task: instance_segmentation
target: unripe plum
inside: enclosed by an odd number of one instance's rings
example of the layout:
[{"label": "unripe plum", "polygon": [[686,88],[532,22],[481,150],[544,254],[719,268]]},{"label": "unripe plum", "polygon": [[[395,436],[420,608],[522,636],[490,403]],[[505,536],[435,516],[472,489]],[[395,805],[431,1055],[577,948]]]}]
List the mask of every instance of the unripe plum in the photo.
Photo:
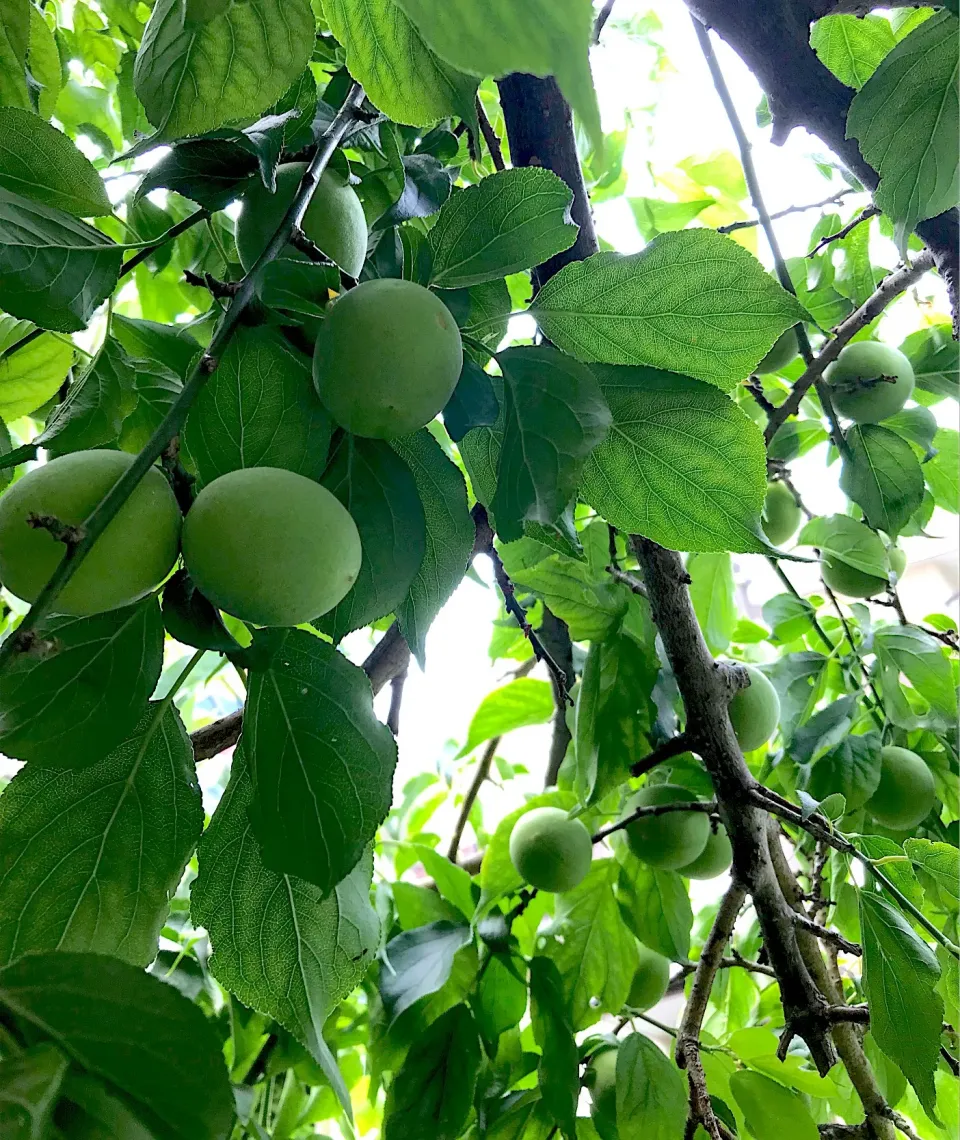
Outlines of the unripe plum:
[{"label": "unripe plum", "polygon": [[757,366],[755,371],[760,374],[774,373],[786,367],[798,354],[798,343],[795,329],[791,327],[783,332]]},{"label": "unripe plum", "polygon": [[780,545],[795,533],[801,521],[801,510],[794,495],[782,480],[768,484],[762,516],[762,527],[769,541],[775,545]]},{"label": "unripe plum", "polygon": [[780,716],[780,702],[776,690],[768,678],[759,670],[751,666],[746,666],[751,682],[749,686],[738,691],[728,706],[729,716],[740,746],[745,753],[761,747],[772,736],[778,725]]},{"label": "unripe plum", "polygon": [[[691,862],[701,854],[708,838],[710,827],[707,814],[697,811],[674,811],[639,818],[625,828],[628,844],[633,854],[646,863],[657,868],[675,870]],[[696,794],[683,787],[669,784],[645,785],[627,802],[626,813],[641,807],[696,801]]]},{"label": "unripe plum", "polygon": [[387,439],[408,434],[428,424],[448,401],[458,381],[462,365],[462,346],[459,330],[449,310],[434,293],[415,283],[399,279],[381,279],[365,282],[343,294],[330,308],[317,337],[313,366],[315,384],[322,400],[339,424],[356,435]]},{"label": "unripe plum", "polygon": [[639,963],[632,982],[626,1004],[632,1008],[645,1010],[655,1007],[665,995],[669,982],[669,970],[670,964],[667,958],[643,945],[639,949]]},{"label": "unripe plum", "polygon": [[[359,277],[366,255],[368,232],[362,205],[355,191],[339,174],[328,169],[323,173],[301,225],[303,232],[337,265],[352,277]],[[279,226],[292,202],[307,167],[306,163],[286,163],[276,170],[276,193],[271,193],[256,176],[243,196],[243,203],[236,227],[236,244],[242,266],[248,272],[262,253]],[[285,258],[305,260],[307,256],[288,243],[283,252]]]},{"label": "unripe plum", "polygon": [[907,831],[917,826],[929,813],[935,802],[935,787],[933,775],[921,757],[911,750],[895,746],[887,746],[881,749],[881,777],[876,791],[864,806],[879,824],[896,831]]},{"label": "unripe plum", "polygon": [[530,885],[544,891],[557,892],[569,891],[581,882],[589,870],[592,859],[592,844],[590,834],[581,820],[571,818],[560,808],[542,807],[527,812],[518,819],[510,835],[509,850],[511,861],[518,874]]},{"label": "unripe plum", "polygon": [[871,341],[863,341],[850,344],[841,351],[836,361],[825,369],[824,378],[830,387],[835,408],[839,414],[857,423],[878,423],[901,410],[914,389],[914,371],[906,356],[891,346]]},{"label": "unripe plum", "polygon": [[584,1084],[588,1090],[591,1100],[591,1115],[595,1118],[599,1116],[613,1124],[616,1120],[616,1071],[618,1048],[606,1048],[593,1056],[588,1065],[584,1077]]},{"label": "unripe plum", "polygon": [[890,567],[898,581],[902,578],[907,566],[907,558],[906,553],[901,547],[893,545],[887,548],[887,554]]},{"label": "unripe plum", "polygon": [[332,493],[310,479],[287,470],[261,467],[237,470],[217,478],[203,488],[188,513],[183,530],[183,560],[192,579],[201,592],[219,608],[244,621],[266,626],[293,626],[316,618],[336,606],[353,586],[361,565],[361,543],[353,518]]},{"label": "unripe plum", "polygon": [[715,832],[711,832],[704,849],[698,857],[689,864],[679,869],[679,873],[688,878],[702,880],[711,879],[723,873],[732,865],[732,847],[725,829],[721,824]]},{"label": "unripe plum", "polygon": [[[93,450],[66,454],[30,471],[0,497],[0,580],[12,593],[26,601],[34,601],[63,558],[65,546],[46,529],[36,529],[27,522],[29,515],[51,516],[68,525],[79,526],[132,464],[135,457],[119,451]],[[89,615],[131,604],[157,586],[171,570],[178,555],[181,515],[170,486],[160,470],[151,468],[95,543],[55,602],[57,612],[76,615]]]},{"label": "unripe plum", "polygon": [[888,580],[867,573],[831,554],[824,553],[821,557],[820,564],[821,574],[825,583],[832,590],[847,597],[862,598],[869,598],[887,589]]}]

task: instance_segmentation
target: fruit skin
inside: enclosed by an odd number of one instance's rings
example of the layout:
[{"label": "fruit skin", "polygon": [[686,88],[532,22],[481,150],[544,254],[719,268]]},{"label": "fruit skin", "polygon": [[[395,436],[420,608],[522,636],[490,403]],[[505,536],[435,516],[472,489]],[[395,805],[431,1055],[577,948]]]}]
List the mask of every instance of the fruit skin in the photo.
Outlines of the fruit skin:
[{"label": "fruit skin", "polygon": [[[355,191],[335,172],[328,170],[323,173],[302,223],[302,230],[324,253],[351,277],[359,277],[366,255],[368,233],[363,208]],[[236,244],[242,267],[249,271],[272,237],[293,199],[308,164],[302,163],[286,163],[277,168],[275,194],[271,194],[258,177],[253,178],[243,197],[243,206],[236,225]],[[284,259],[307,260],[306,256],[288,243],[283,252]]]},{"label": "fruit skin", "polygon": [[[909,360],[898,350],[878,342],[864,341],[848,345],[824,372],[824,378],[831,389],[834,406],[839,414],[857,423],[878,423],[901,410],[914,389],[914,373]],[[894,382],[880,380],[879,377],[895,377]]]},{"label": "fruit skin", "polygon": [[[701,854],[706,844],[710,828],[708,817],[705,813],[693,811],[678,811],[638,819],[625,829],[628,844],[634,855],[651,866],[661,869],[675,870],[691,862]],[[625,805],[626,814],[643,806],[697,801],[697,796],[686,788],[669,784],[643,786]]]},{"label": "fruit skin", "polygon": [[[0,580],[13,593],[26,601],[34,601],[62,559],[65,547],[45,529],[33,529],[26,521],[29,514],[52,515],[64,523],[79,526],[134,461],[135,457],[120,451],[92,450],[66,454],[28,472],[0,497]],[[166,577],[176,561],[182,520],[175,496],[160,470],[151,468],[87,555],[56,601],[56,612],[84,616],[128,605],[151,591]]]},{"label": "fruit skin", "polygon": [[512,830],[509,843],[509,852],[514,868],[528,884],[541,890],[553,892],[569,891],[578,885],[589,871],[592,859],[592,845],[590,834],[581,820],[569,818],[566,812],[557,808],[543,807],[531,810],[518,819]]},{"label": "fruit skin", "polygon": [[669,982],[669,970],[670,964],[667,958],[643,945],[639,949],[639,963],[631,985],[626,1004],[635,1009],[646,1010],[655,1007],[665,995]]},{"label": "fruit skin", "polygon": [[831,555],[823,554],[820,561],[821,574],[825,583],[834,591],[848,597],[869,598],[887,589],[888,585],[887,580],[867,573]]},{"label": "fruit skin", "polygon": [[896,831],[906,831],[915,827],[927,816],[935,802],[935,787],[932,773],[919,755],[903,747],[887,746],[881,749],[881,772],[880,783],[865,807],[879,824]]},{"label": "fruit skin", "polygon": [[703,851],[698,857],[689,864],[679,869],[679,873],[688,878],[702,880],[712,879],[726,871],[732,864],[732,847],[725,829],[721,824],[715,832],[711,831]]},{"label": "fruit skin", "polygon": [[755,370],[758,374],[765,374],[777,372],[788,365],[798,354],[798,346],[795,328],[791,327],[781,334],[770,349],[757,366]]},{"label": "fruit skin", "polygon": [[340,425],[357,435],[387,439],[410,433],[428,424],[448,401],[458,381],[462,365],[462,345],[459,331],[451,313],[435,294],[415,283],[398,279],[381,279],[365,282],[342,295],[330,308],[317,337],[313,365],[314,382],[321,399]]},{"label": "fruit skin", "polygon": [[751,666],[745,666],[752,682],[749,686],[738,691],[728,706],[729,716],[741,748],[745,752],[750,752],[762,746],[773,734],[779,722],[780,714],[780,704],[778,694],[769,679],[757,669]]},{"label": "fruit skin", "polygon": [[194,583],[212,603],[241,620],[268,626],[293,626],[315,618],[333,608],[351,589],[361,565],[361,543],[353,518],[327,489],[299,474],[275,468],[261,467],[238,470],[221,476],[203,488],[188,513],[183,530],[183,560]]},{"label": "fruit skin", "polygon": [[906,552],[901,548],[897,546],[891,546],[887,548],[887,556],[890,567],[898,581],[903,577],[907,564],[907,559]]},{"label": "fruit skin", "polygon": [[587,1067],[584,1077],[584,1083],[589,1092],[591,1100],[591,1116],[604,1118],[611,1123],[616,1122],[616,1068],[618,1053],[618,1048],[608,1048],[593,1056]]},{"label": "fruit skin", "polygon": [[761,521],[764,532],[771,543],[775,545],[780,545],[792,536],[798,528],[801,520],[801,510],[794,495],[782,481],[768,484]]}]

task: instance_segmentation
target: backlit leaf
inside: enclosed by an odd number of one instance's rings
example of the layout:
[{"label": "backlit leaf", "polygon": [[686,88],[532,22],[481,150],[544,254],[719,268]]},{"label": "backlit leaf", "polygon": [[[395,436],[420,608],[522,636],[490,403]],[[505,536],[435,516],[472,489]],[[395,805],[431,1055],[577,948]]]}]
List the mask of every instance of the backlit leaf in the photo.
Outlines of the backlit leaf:
[{"label": "backlit leaf", "polygon": [[881,529],[895,539],[923,500],[924,478],[919,461],[908,443],[888,428],[875,424],[853,426],[846,435],[850,453],[844,455],[840,486],[845,493],[862,508],[867,524],[875,529]]},{"label": "backlit leaf", "polygon": [[[57,394],[75,357],[69,344],[48,334],[43,334],[11,355],[0,357],[0,419],[10,421],[31,413]],[[4,315],[0,317],[0,354],[25,337],[36,328],[32,324]]]},{"label": "backlit leaf", "polygon": [[618,892],[623,904],[626,919],[636,935],[645,945],[674,961],[685,961],[689,956],[693,914],[686,885],[678,873],[656,869],[629,855],[624,858],[618,881]]},{"label": "backlit leaf", "polygon": [[549,682],[527,678],[519,678],[493,691],[486,696],[473,716],[466,741],[458,754],[461,758],[486,741],[521,727],[544,723],[551,719],[554,709],[553,691]]},{"label": "backlit leaf", "polygon": [[674,1140],[682,1134],[687,1114],[687,1098],[683,1079],[675,1064],[644,1034],[634,1032],[625,1037],[617,1052],[616,1078],[617,1130],[621,1140]]},{"label": "backlit leaf", "polygon": [[885,56],[894,48],[896,41],[890,22],[880,15],[856,16],[836,13],[817,20],[813,26],[810,37],[810,43],[823,63],[846,85],[859,90],[869,79]]}]

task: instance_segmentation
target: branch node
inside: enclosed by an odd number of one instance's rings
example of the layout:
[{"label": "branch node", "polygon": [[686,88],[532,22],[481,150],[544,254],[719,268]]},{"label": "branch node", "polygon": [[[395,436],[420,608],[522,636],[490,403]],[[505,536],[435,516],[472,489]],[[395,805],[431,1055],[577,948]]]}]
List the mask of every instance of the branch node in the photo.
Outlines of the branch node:
[{"label": "branch node", "polygon": [[26,518],[27,524],[34,529],[43,529],[49,532],[54,539],[62,543],[70,550],[79,544],[85,536],[86,532],[83,527],[65,523],[54,515],[31,513]]}]

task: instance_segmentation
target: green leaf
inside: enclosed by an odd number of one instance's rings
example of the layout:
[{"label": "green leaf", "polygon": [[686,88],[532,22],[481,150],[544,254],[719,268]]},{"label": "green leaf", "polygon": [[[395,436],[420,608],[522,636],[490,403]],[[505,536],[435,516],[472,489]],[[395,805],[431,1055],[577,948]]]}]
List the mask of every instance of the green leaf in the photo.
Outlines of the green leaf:
[{"label": "green leaf", "polygon": [[472,186],[456,191],[442,209],[430,236],[433,259],[432,284],[438,288],[450,289],[502,278],[511,273],[540,264],[573,245],[579,229],[569,218],[573,195],[566,183],[545,168],[526,167],[508,169],[486,177]]},{"label": "green leaf", "polygon": [[371,102],[395,122],[426,127],[453,115],[470,123],[475,117],[474,101],[478,82],[445,63],[431,51],[403,8],[394,0],[324,0],[323,10],[334,36],[345,47],[347,69],[363,86]]},{"label": "green leaf", "polygon": [[818,1140],[819,1134],[816,1124],[801,1096],[777,1082],[759,1073],[744,1069],[731,1074],[729,1082],[732,1093],[745,1118],[751,1133],[756,1137],[776,1136],[784,1140]]},{"label": "green leaf", "polygon": [[473,360],[464,355],[462,370],[456,388],[443,410],[444,427],[452,440],[457,443],[473,428],[490,426],[496,423],[500,414],[500,405],[490,376]]},{"label": "green leaf", "polygon": [[486,696],[475,713],[470,725],[466,742],[457,754],[457,758],[465,756],[486,741],[519,728],[531,725],[545,723],[552,718],[554,711],[553,691],[550,683],[530,678],[519,678],[493,691]]},{"label": "green leaf", "polygon": [[74,1134],[90,1140],[104,1140],[115,1137],[121,1140],[155,1140],[156,1134],[143,1126],[119,1094],[109,1092],[105,1083],[90,1075],[71,1070],[67,1074],[63,1084],[63,1101],[69,1102],[69,1122]]},{"label": "green leaf", "polygon": [[[557,552],[527,568],[508,571],[514,584],[536,592],[555,615],[567,623],[573,640],[603,640],[613,632],[623,619],[629,604],[629,593],[626,588],[612,581],[607,575],[599,576],[585,563]],[[512,544],[507,544],[503,549],[505,564]]]},{"label": "green leaf", "polygon": [[926,1112],[935,1117],[936,1095],[933,1076],[938,1062],[943,1003],[935,988],[940,976],[940,968],[933,950],[915,933],[906,918],[879,896],[860,891],[860,913],[863,941],[863,983],[871,1014],[871,1032],[879,1048],[897,1064],[915,1090]]},{"label": "green leaf", "polygon": [[545,952],[556,964],[563,979],[565,996],[571,1013],[574,1029],[579,1030],[594,1024],[603,1012],[619,1012],[625,1001],[638,961],[636,943],[633,935],[622,922],[613,890],[620,869],[614,859],[596,860],[586,878],[573,890],[556,896],[554,921],[548,931]]},{"label": "green leaf", "polygon": [[192,363],[201,351],[201,346],[185,329],[152,321],[128,317],[114,313],[112,327],[116,337],[131,357],[161,363],[183,378],[187,375]]},{"label": "green leaf", "polygon": [[68,1060],[56,1047],[42,1043],[6,1057],[0,1064],[0,1133],[9,1140],[39,1140],[51,1134],[52,1119],[69,1064]]},{"label": "green leaf", "polygon": [[920,462],[925,462],[937,455],[937,450],[932,443],[939,429],[935,416],[929,408],[918,405],[904,409],[887,419],[883,426],[894,432],[902,439],[912,444],[923,453]]},{"label": "green leaf", "polygon": [[233,139],[207,139],[188,140],[174,146],[147,171],[137,189],[138,198],[159,187],[177,192],[211,211],[222,210],[239,196],[257,168],[255,156]]},{"label": "green leaf", "polygon": [[797,763],[804,764],[810,763],[824,750],[834,747],[848,732],[859,711],[859,694],[852,694],[839,698],[818,711],[804,724],[793,732],[789,750],[792,757]]},{"label": "green leaf", "polygon": [[290,470],[312,479],[319,479],[326,465],[332,428],[331,420],[316,394],[306,359],[285,343],[279,332],[263,326],[239,331],[224,352],[220,366],[200,392],[189,413],[184,430],[184,443],[203,485],[226,473],[241,468],[264,466]]},{"label": "green leaf", "polygon": [[464,0],[453,8],[443,0],[397,0],[428,45],[442,59],[470,75],[502,77],[516,71],[541,76],[554,75],[566,99],[583,122],[596,147],[603,144],[599,112],[590,72],[588,54],[592,25],[592,12],[589,0],[570,0],[560,6],[548,0],[531,0],[519,6],[508,0]]},{"label": "green leaf", "polygon": [[[512,307],[512,301],[506,281],[501,279],[482,283],[467,289],[448,289],[443,292],[442,298],[463,332],[496,349],[506,335],[508,322]],[[472,351],[468,344],[464,357]],[[525,279],[527,275],[518,275]]]},{"label": "green leaf", "polygon": [[888,576],[888,565],[885,547],[878,535],[862,523],[848,516],[839,514],[814,518],[805,525],[797,537],[797,544],[819,547],[821,552],[850,565],[863,572],[886,580]]},{"label": "green leaf", "polygon": [[136,374],[133,364],[117,341],[107,338],[88,370],[70,385],[66,399],[55,408],[37,440],[55,455],[114,444],[118,441],[125,419],[137,406]]},{"label": "green leaf", "polygon": [[814,23],[810,37],[810,43],[823,64],[843,83],[858,90],[867,82],[885,56],[894,48],[896,41],[890,22],[882,16],[868,15],[864,17],[842,14],[825,16]]},{"label": "green leaf", "polygon": [[134,729],[160,676],[163,648],[163,628],[157,598],[151,597],[134,605],[87,617],[50,616],[37,626],[35,648],[16,654],[5,667],[4,685],[0,688],[0,747],[6,755],[59,768],[82,768],[101,760]]},{"label": "green leaf", "polygon": [[579,1086],[578,1051],[564,996],[562,979],[555,963],[549,958],[534,955],[530,963],[530,985],[531,1017],[534,1039],[542,1050],[537,1073],[542,1102],[565,1136],[574,1136]]},{"label": "green leaf", "polygon": [[672,549],[691,551],[763,551],[769,548],[759,527],[766,490],[765,453],[761,430],[740,408],[712,386],[686,377],[649,369],[594,367],[613,415],[613,425],[606,440],[595,449],[585,464],[579,495],[621,532],[641,534]]},{"label": "green leaf", "polygon": [[618,890],[625,920],[640,940],[647,946],[673,961],[684,961],[689,959],[693,914],[686,885],[678,872],[655,869],[632,856],[626,856],[619,873]]},{"label": "green leaf", "polygon": [[63,211],[19,196],[0,186],[0,304],[8,313],[60,332],[78,331],[86,327],[98,307],[116,287],[123,252],[115,243],[88,224]]},{"label": "green leaf", "polygon": [[808,792],[818,800],[824,800],[827,796],[841,794],[845,797],[847,812],[855,811],[870,799],[879,784],[881,769],[881,738],[877,732],[854,736],[847,733],[833,749],[818,759],[812,768],[807,788]]},{"label": "green leaf", "polygon": [[954,898],[960,897],[960,851],[954,846],[948,843],[923,839],[907,838],[903,845],[905,853],[911,861],[934,879],[940,888]]},{"label": "green leaf", "polygon": [[960,345],[953,339],[950,324],[942,323],[929,326],[912,333],[898,347],[909,359],[914,372],[917,388],[939,396],[947,396],[956,399],[960,398]]},{"label": "green leaf", "polygon": [[598,774],[597,737],[598,719],[601,700],[602,641],[592,641],[582,668],[580,682],[576,697],[574,731],[574,754],[575,758],[574,785],[579,802],[584,805],[589,803],[595,788]]},{"label": "green leaf", "polygon": [[251,122],[281,98],[307,65],[312,53],[317,25],[308,0],[248,0],[233,5],[203,24],[188,24],[181,0],[160,0],[153,9],[138,52],[134,75],[135,89],[151,123],[158,129],[156,141],[200,134],[236,121]]},{"label": "green leaf", "polygon": [[433,880],[436,892],[443,898],[452,904],[469,920],[473,917],[476,907],[474,889],[470,873],[464,868],[459,866],[432,848],[420,843],[412,843],[405,846],[405,850],[409,850],[418,856],[427,873]]},{"label": "green leaf", "polygon": [[455,1140],[460,1135],[471,1109],[481,1063],[481,1050],[476,1025],[468,1007],[460,1003],[447,1011],[414,1041],[388,1092],[383,1121],[383,1140],[422,1140],[426,1134],[433,1140]]},{"label": "green leaf", "polygon": [[417,1001],[441,989],[450,976],[456,954],[473,940],[469,925],[441,920],[412,930],[406,931],[392,939],[385,948],[386,965],[380,971],[380,994],[388,1017],[392,1023]]},{"label": "green leaf", "polygon": [[267,866],[281,873],[296,874],[326,891],[342,880],[358,862],[390,807],[396,748],[391,732],[374,716],[370,684],[364,673],[322,639],[300,630],[263,629],[254,636],[244,719],[244,736],[255,792],[251,815]]},{"label": "green leaf", "polygon": [[955,429],[939,428],[933,443],[938,450],[938,455],[923,466],[924,474],[927,485],[934,498],[936,505],[956,515],[960,501],[960,434]]},{"label": "green leaf", "polygon": [[894,432],[878,424],[854,425],[846,434],[849,450],[844,456],[840,486],[846,495],[862,508],[866,522],[874,529],[881,529],[895,539],[922,501],[924,492],[924,477],[918,460],[909,444]]},{"label": "green leaf", "polygon": [[682,1135],[687,1115],[687,1098],[683,1080],[678,1069],[650,1039],[635,1031],[627,1036],[618,1049],[616,1067],[617,1132],[621,1140],[673,1140]]},{"label": "green leaf", "polygon": [[506,542],[522,537],[524,520],[548,525],[556,523],[574,495],[585,460],[607,434],[610,424],[610,412],[591,371],[548,345],[510,348],[497,357],[504,376],[503,394],[504,426],[498,466],[497,486],[491,506],[496,516],[498,533]]},{"label": "green leaf", "polygon": [[54,1044],[84,1068],[110,1082],[119,1090],[143,1122],[172,1140],[225,1140],[234,1118],[234,1103],[216,1029],[201,1011],[169,985],[118,959],[102,955],[57,952],[28,956],[0,971],[0,1006]]},{"label": "green leaf", "polygon": [[321,1031],[328,1016],[359,982],[379,944],[380,925],[369,899],[373,857],[365,854],[353,871],[328,893],[295,876],[278,874],[267,867],[249,820],[254,791],[244,756],[240,749],[233,756],[230,781],[204,835],[198,855],[198,875],[191,888],[191,914],[194,922],[206,927],[214,950],[209,964],[216,978],[245,1004],[278,1021],[309,1049],[347,1105],[350,1101]]},{"label": "green leaf", "polygon": [[[50,334],[43,334],[10,356],[0,356],[0,418],[8,422],[33,412],[56,395],[66,377],[74,358],[74,352],[70,345]],[[0,354],[33,331],[36,326],[5,315],[0,315]]]},{"label": "green leaf", "polygon": [[[63,76],[57,43],[53,33],[37,8],[29,4],[29,49],[27,57],[27,64],[32,80],[38,85],[37,111],[45,120],[53,115],[62,84]],[[0,78],[0,102],[13,105],[17,101],[3,96],[3,80]],[[21,7],[19,0],[8,1],[7,7]],[[7,16],[0,16],[0,26],[6,21]],[[5,69],[0,64],[0,73]],[[0,3],[0,11],[5,7]]]},{"label": "green leaf", "polygon": [[136,406],[124,419],[118,443],[122,450],[132,453],[137,453],[144,448],[182,391],[182,383],[178,374],[163,364],[147,360],[132,360]]},{"label": "green leaf", "polygon": [[518,1025],[526,1012],[527,1004],[527,985],[518,975],[518,967],[509,955],[493,951],[477,985],[476,997],[473,1003],[474,1015],[482,1036],[487,1042],[496,1043],[501,1034]]},{"label": "green leaf", "polygon": [[391,441],[391,445],[408,467],[414,479],[425,517],[425,553],[406,595],[396,611],[401,631],[421,666],[425,667],[425,641],[431,623],[462,580],[474,546],[475,526],[468,509],[465,481],[457,466],[447,458],[441,446],[426,428],[414,434]]},{"label": "green leaf", "polygon": [[916,691],[944,718],[953,725],[957,715],[957,694],[950,662],[941,643],[918,627],[891,625],[876,629],[874,636],[874,648],[881,659],[887,658],[907,677]]},{"label": "green leaf", "polygon": [[103,182],[98,172],[68,137],[33,114],[14,107],[0,107],[0,186],[29,198],[66,211],[78,217],[85,217],[112,214],[112,208]]},{"label": "green leaf", "polygon": [[672,202],[644,197],[628,198],[627,202],[631,209],[638,228],[644,240],[648,242],[661,233],[683,229],[704,210],[715,204],[715,198],[703,198],[692,201]]},{"label": "green leaf", "polygon": [[803,651],[780,658],[771,668],[768,675],[777,690],[781,705],[781,731],[786,741],[790,741],[797,725],[808,716],[821,696],[828,659],[821,654],[810,651]]},{"label": "green leaf", "polygon": [[31,107],[26,78],[26,62],[30,36],[30,15],[32,6],[28,0],[0,0],[0,103],[30,111]]},{"label": "green leaf", "polygon": [[958,48],[955,18],[943,11],[914,30],[892,49],[853,101],[847,116],[847,136],[857,138],[864,159],[880,173],[880,184],[874,197],[878,206],[895,221],[898,234],[912,230],[919,221],[937,215],[954,205],[958,195],[958,138],[954,128],[958,114],[957,86]]},{"label": "green leaf", "polygon": [[647,365],[691,375],[727,391],[749,375],[778,337],[788,327],[809,316],[795,298],[785,291],[741,245],[707,228],[667,233],[655,238],[642,252],[627,256],[604,251],[563,268],[540,290],[530,310],[547,338],[582,361],[615,364]]},{"label": "green leaf", "polygon": [[426,550],[426,520],[416,481],[408,465],[386,441],[362,438],[344,434],[333,451],[322,482],[349,511],[357,525],[363,550],[360,573],[351,590],[335,609],[318,619],[315,625],[338,641],[346,634],[390,613],[403,602],[423,563]]},{"label": "green leaf", "polygon": [[715,654],[720,654],[728,648],[738,616],[734,596],[734,585],[730,555],[726,552],[693,554],[687,560],[687,571],[691,579],[689,590],[698,621],[709,649]]},{"label": "green leaf", "polygon": [[164,585],[162,597],[162,614],[165,628],[170,635],[183,644],[227,654],[240,651],[240,644],[228,631],[219,610],[199,592],[185,569],[180,569]]}]

